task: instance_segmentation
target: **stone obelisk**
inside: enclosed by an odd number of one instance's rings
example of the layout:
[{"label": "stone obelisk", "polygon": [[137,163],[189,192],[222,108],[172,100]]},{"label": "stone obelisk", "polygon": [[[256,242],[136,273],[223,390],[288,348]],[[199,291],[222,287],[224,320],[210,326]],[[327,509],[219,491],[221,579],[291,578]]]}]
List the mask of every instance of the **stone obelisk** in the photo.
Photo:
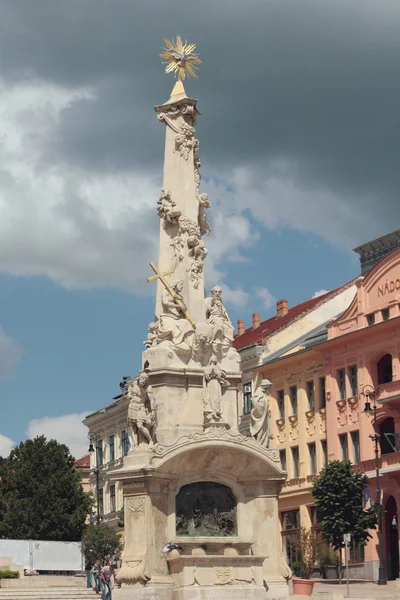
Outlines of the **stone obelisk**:
[{"label": "stone obelisk", "polygon": [[[113,592],[114,600],[261,600],[287,598],[288,590],[286,579],[290,573],[281,553],[277,498],[286,474],[281,469],[278,451],[261,445],[256,439],[244,437],[237,432],[237,392],[241,377],[238,354],[232,347],[234,331],[223,303],[221,289],[216,285],[205,298],[204,269],[207,252],[204,240],[211,231],[207,218],[208,196],[200,191],[200,162],[194,126],[198,114],[197,101],[186,96],[183,83],[186,74],[193,74],[199,61],[194,44],[186,44],[178,37],[175,42],[166,41],[167,47],[161,56],[167,60],[167,72],[174,71],[179,75],[169,100],[155,108],[158,118],[166,127],[163,187],[155,207],[160,219],[160,245],[158,263],[149,263],[153,271],[148,280],[157,282],[157,295],[154,320],[150,325],[139,378],[128,382],[124,392],[129,400],[128,420],[134,443],[121,468],[110,479],[121,482],[124,491],[125,545],[123,565],[118,575],[123,587]],[[264,390],[258,393],[257,409],[265,403],[264,418],[268,418],[268,397]]]}]

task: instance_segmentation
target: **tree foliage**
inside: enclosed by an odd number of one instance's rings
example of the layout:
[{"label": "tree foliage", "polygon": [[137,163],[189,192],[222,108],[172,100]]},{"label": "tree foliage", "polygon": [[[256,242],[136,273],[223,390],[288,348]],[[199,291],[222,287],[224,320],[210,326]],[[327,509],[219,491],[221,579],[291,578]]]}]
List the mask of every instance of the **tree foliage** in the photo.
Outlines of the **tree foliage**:
[{"label": "tree foliage", "polygon": [[367,530],[376,528],[377,518],[375,509],[363,510],[363,492],[368,480],[366,475],[354,469],[350,462],[332,461],[323,468],[318,477],[313,481],[312,494],[316,501],[316,507],[323,537],[336,551],[344,547],[343,534],[350,533],[354,542],[358,544],[365,545],[371,536]]},{"label": "tree foliage", "polygon": [[74,459],[66,446],[53,440],[48,441],[43,435],[22,443],[11,452],[0,468],[1,481],[0,488],[0,538],[49,540],[54,541],[80,541],[85,524],[86,516],[91,511],[91,496],[83,491],[80,474],[74,465]]},{"label": "tree foliage", "polygon": [[116,530],[104,524],[94,525],[96,524],[91,524],[86,528],[82,538],[82,549],[86,562],[93,565],[97,559],[103,563],[106,556],[113,555],[116,549],[121,549],[121,540],[120,536]]}]

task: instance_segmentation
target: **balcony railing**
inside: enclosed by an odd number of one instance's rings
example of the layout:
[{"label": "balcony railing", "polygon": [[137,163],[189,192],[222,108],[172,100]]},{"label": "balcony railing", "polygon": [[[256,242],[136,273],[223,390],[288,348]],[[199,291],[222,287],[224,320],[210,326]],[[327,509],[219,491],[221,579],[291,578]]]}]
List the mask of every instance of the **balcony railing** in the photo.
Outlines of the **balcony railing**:
[{"label": "balcony railing", "polygon": [[[394,469],[397,467],[400,471],[400,452],[392,452],[394,453],[383,454],[379,459],[379,470],[390,468]],[[375,472],[376,466],[375,459],[371,459],[362,461],[357,465],[362,471],[366,472]]]}]

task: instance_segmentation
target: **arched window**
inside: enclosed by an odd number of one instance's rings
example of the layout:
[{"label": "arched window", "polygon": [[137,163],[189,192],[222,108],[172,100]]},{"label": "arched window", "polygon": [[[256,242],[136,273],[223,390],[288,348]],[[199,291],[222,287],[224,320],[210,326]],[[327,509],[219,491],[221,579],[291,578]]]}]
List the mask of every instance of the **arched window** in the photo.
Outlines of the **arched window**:
[{"label": "arched window", "polygon": [[378,378],[378,384],[383,384],[387,383],[392,382],[392,357],[390,354],[386,354],[379,360],[377,364]]},{"label": "arched window", "polygon": [[395,452],[395,435],[394,437],[395,430],[394,419],[391,417],[387,417],[379,426],[381,452],[382,455],[391,453]]}]

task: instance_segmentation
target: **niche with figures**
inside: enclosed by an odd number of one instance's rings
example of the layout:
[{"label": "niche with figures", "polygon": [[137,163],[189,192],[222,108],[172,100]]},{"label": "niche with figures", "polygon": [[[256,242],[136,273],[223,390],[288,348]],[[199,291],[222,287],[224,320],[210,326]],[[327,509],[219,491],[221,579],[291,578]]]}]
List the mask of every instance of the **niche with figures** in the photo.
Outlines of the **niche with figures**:
[{"label": "niche with figures", "polygon": [[224,537],[237,535],[237,500],[229,487],[215,482],[195,482],[182,487],[176,497],[176,536],[203,537]]}]

